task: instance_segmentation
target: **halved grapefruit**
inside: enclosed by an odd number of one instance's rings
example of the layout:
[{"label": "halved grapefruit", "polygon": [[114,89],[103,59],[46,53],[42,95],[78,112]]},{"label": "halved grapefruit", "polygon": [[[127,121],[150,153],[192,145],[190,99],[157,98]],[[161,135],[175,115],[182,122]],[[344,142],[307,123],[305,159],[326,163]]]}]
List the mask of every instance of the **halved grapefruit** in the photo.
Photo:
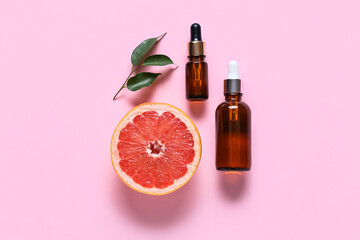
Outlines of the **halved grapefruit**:
[{"label": "halved grapefruit", "polygon": [[153,195],[162,195],[167,194],[183,186],[192,177],[198,166],[201,156],[201,141],[200,136],[196,127],[192,120],[181,110],[171,105],[163,103],[144,103],[134,108],[125,115],[116,127],[111,140],[111,156],[114,169],[123,182],[133,189],[140,192]]}]

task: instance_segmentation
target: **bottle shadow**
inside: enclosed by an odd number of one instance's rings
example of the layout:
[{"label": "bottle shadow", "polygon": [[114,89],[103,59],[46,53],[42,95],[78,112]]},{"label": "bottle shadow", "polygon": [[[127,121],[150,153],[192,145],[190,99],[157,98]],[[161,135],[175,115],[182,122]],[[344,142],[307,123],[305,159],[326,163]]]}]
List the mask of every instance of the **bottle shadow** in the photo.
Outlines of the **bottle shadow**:
[{"label": "bottle shadow", "polygon": [[134,221],[147,227],[158,228],[166,227],[166,226],[174,224],[187,216],[194,204],[194,197],[196,194],[193,178],[186,185],[172,193],[160,196],[154,196],[145,194],[135,191],[124,184],[117,177],[115,185],[115,193],[114,202],[118,209],[120,214],[125,215],[125,218]]},{"label": "bottle shadow", "polygon": [[249,184],[250,176],[249,174],[240,172],[219,172],[218,177],[219,187],[225,198],[233,201],[238,200],[244,197],[246,193]]},{"label": "bottle shadow", "polygon": [[190,111],[192,117],[197,118],[201,118],[206,111],[207,105],[207,101],[188,101],[188,107]]}]

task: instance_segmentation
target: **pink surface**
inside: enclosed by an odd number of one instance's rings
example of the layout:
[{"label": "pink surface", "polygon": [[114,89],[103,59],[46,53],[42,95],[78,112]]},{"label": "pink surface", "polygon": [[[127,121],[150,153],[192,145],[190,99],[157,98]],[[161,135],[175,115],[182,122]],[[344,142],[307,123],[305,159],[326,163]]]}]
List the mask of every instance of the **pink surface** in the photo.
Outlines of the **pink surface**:
[{"label": "pink surface", "polygon": [[[360,239],[360,127],[359,91],[360,87],[360,62],[359,1],[345,1],[217,1],[39,1],[25,1],[13,0],[0,3],[0,211],[0,239]],[[185,110],[196,123],[203,140],[203,157],[197,173],[185,187],[169,195],[160,197],[147,196],[133,191],[124,185],[112,169],[109,151],[112,132],[121,117],[134,106],[147,101],[167,102]],[[222,82],[227,73],[227,62],[234,59],[239,61],[245,101],[251,106],[253,115],[253,169],[247,176],[223,175],[214,170],[214,148],[215,144],[214,113],[216,107],[222,100]],[[166,74],[153,87],[134,93],[125,90],[114,103],[111,99],[130,70],[130,56],[133,48],[145,38],[157,36],[166,31],[167,35],[154,51],[167,54],[180,66],[175,71],[170,67],[161,68]],[[210,81],[210,99],[202,106],[192,106],[185,100],[184,69],[189,29],[192,22],[201,22],[207,47]]]}]

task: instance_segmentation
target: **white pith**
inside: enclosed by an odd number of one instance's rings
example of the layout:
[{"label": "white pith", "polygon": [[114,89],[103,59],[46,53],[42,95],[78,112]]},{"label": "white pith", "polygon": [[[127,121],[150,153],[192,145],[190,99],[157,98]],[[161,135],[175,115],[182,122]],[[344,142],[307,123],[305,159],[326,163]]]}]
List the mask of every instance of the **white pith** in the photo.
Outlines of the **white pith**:
[{"label": "white pith", "polygon": [[[192,176],[196,170],[200,161],[201,155],[201,140],[195,125],[183,112],[176,108],[170,105],[166,104],[152,103],[147,103],[149,104],[142,105],[132,110],[121,120],[119,124],[116,128],[114,132],[111,144],[111,152],[113,165],[115,170],[119,175],[122,180],[129,186],[138,191],[145,193],[156,195],[160,195],[169,193],[177,189],[186,183]],[[119,140],[119,136],[120,132],[126,125],[128,123],[132,121],[134,117],[147,111],[156,111],[160,117],[160,115],[165,112],[169,112],[172,113],[183,122],[184,122],[188,129],[193,135],[194,147],[195,155],[193,161],[187,165],[188,169],[187,173],[182,177],[178,179],[174,180],[173,184],[163,189],[155,188],[147,188],[142,186],[138,184],[121,169],[119,163],[120,159],[119,154],[117,147]],[[149,148],[147,151],[151,156],[158,157],[163,153],[157,154],[151,154],[151,150]]]}]

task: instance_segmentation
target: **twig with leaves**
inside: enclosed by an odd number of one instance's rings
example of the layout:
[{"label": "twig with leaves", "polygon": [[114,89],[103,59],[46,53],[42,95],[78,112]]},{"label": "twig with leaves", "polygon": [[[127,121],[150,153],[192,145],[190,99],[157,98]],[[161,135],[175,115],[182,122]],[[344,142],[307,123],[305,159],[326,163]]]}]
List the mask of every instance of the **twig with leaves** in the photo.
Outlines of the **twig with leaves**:
[{"label": "twig with leaves", "polygon": [[132,68],[130,73],[121,87],[118,91],[113,98],[114,101],[122,89],[126,88],[132,91],[136,91],[144,87],[150,86],[156,79],[161,73],[144,72],[140,72],[133,76],[132,77],[133,73],[143,66],[163,66],[171,64],[174,64],[168,56],[159,54],[148,56],[142,63],[142,60],[146,54],[150,51],[152,47],[166,35],[166,32],[160,36],[155,38],[152,38],[145,40],[136,47],[133,51],[131,57]]}]

